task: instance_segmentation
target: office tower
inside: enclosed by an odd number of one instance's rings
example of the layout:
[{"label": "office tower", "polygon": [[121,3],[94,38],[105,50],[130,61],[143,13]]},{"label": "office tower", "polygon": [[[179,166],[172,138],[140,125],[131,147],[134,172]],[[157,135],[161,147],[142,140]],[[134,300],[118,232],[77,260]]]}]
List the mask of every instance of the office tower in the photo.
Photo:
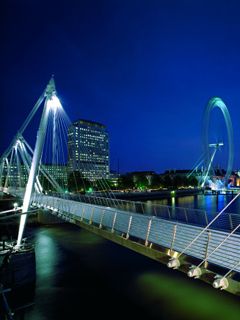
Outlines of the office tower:
[{"label": "office tower", "polygon": [[71,124],[68,130],[68,164],[69,172],[78,171],[82,174],[83,177],[89,180],[94,181],[100,179],[109,177],[109,150],[108,133],[104,125],[96,122],[81,119]]}]

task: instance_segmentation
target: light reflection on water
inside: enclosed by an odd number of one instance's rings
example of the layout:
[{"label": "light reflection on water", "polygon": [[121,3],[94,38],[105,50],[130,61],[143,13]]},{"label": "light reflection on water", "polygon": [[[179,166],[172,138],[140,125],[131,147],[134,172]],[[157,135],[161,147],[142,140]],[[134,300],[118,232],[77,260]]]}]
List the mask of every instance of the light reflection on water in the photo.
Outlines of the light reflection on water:
[{"label": "light reflection on water", "polygon": [[[167,205],[175,207],[180,207],[196,209],[205,210],[209,213],[215,213],[221,211],[232,199],[232,195],[207,195],[199,194],[201,195],[196,195],[177,197],[172,197],[168,199],[150,200],[146,201],[146,205],[150,206],[159,204],[160,205]],[[240,213],[240,200],[239,197],[236,201],[227,208],[226,212],[233,213]]]},{"label": "light reflection on water", "polygon": [[37,253],[36,258],[37,278],[37,285],[42,286],[49,286],[53,284],[53,279],[50,275],[54,273],[54,271],[57,266],[60,259],[61,255],[58,244],[54,242],[47,232],[47,230],[43,231],[36,234],[35,243],[35,249]]},{"label": "light reflection on water", "polygon": [[[37,274],[37,280],[34,306],[25,310],[25,314],[15,319],[34,320],[48,320],[76,318],[76,314],[82,315],[82,308],[87,309],[90,314],[95,309],[106,318],[113,318],[113,313],[105,310],[111,309],[122,318],[129,317],[136,318],[144,316],[148,319],[187,319],[191,318],[196,320],[213,318],[234,320],[240,318],[240,309],[236,303],[236,297],[225,292],[221,292],[197,280],[193,280],[175,270],[170,270],[166,267],[141,255],[89,233],[75,226],[67,224],[57,226],[36,228],[31,229],[36,250]],[[150,201],[146,203],[158,203],[166,205],[180,206],[210,210],[214,210],[223,206],[231,200],[231,196],[220,196],[217,204],[216,197],[200,195]],[[238,201],[233,208],[237,212],[240,206]]]},{"label": "light reflection on water", "polygon": [[27,310],[21,319],[28,320],[50,320],[61,319],[82,318],[83,309],[91,316],[93,311],[97,312],[98,316],[103,315],[105,319],[113,319],[117,315],[121,318],[129,317],[134,319],[142,317],[149,319],[189,319],[190,312],[195,320],[208,319],[214,315],[215,319],[223,320],[222,312],[224,308],[229,315],[228,319],[239,319],[240,313],[235,297],[225,292],[218,291],[199,281],[190,279],[178,271],[171,270],[157,262],[81,229],[73,225],[62,224],[58,226],[35,228],[37,268],[37,281],[35,305]]},{"label": "light reflection on water", "polygon": [[[196,285],[196,280],[191,282],[181,278],[178,279],[158,272],[147,272],[140,275],[137,280],[137,284],[139,289],[139,295],[141,300],[149,305],[152,314],[156,316],[162,312],[162,315],[169,319],[191,319],[200,320],[204,319],[208,320],[213,319],[223,320],[230,319],[238,319],[240,315],[240,310],[238,301],[234,299],[232,301],[231,296],[223,295],[219,292],[210,290],[206,287]],[[162,309],[163,301],[166,307]]]}]

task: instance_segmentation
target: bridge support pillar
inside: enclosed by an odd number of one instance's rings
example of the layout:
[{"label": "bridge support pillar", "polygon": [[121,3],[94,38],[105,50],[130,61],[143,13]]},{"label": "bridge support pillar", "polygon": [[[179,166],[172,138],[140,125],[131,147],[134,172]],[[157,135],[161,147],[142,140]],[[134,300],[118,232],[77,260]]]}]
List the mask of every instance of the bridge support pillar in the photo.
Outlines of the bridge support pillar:
[{"label": "bridge support pillar", "polygon": [[37,216],[37,222],[40,224],[48,225],[53,224],[61,224],[65,222],[64,220],[57,217],[57,216],[52,214],[52,213],[47,210],[39,210]]},{"label": "bridge support pillar", "polygon": [[[55,80],[51,79],[45,91],[44,97],[45,99],[44,107],[39,127],[34,151],[33,156],[31,167],[28,180],[24,197],[23,204],[22,213],[26,213],[29,209],[32,193],[36,180],[37,172],[42,154],[43,148],[47,127],[49,111],[50,111],[50,106],[48,103],[52,98],[55,93],[55,88],[54,81]],[[17,243],[16,248],[20,247],[25,226],[27,217],[27,214],[21,215]]]}]

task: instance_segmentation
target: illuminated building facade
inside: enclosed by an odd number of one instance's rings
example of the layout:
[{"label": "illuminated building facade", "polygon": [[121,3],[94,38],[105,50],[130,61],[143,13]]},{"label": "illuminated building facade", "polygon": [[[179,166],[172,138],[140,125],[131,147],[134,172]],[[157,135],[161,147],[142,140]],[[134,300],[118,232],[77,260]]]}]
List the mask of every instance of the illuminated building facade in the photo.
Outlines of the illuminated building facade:
[{"label": "illuminated building facade", "polygon": [[[53,178],[54,178],[57,183],[62,187],[67,188],[68,183],[67,182],[67,166],[65,165],[59,165],[47,164],[43,164],[42,166],[46,173],[47,173]],[[41,176],[43,176],[42,173]],[[41,177],[40,178],[41,180]]]},{"label": "illuminated building facade", "polygon": [[[18,168],[16,164],[12,164],[9,169],[9,171],[7,185],[19,187],[25,187],[26,185],[28,180],[29,174],[26,168],[23,164],[20,164],[19,169],[18,171]],[[65,165],[42,164],[42,167],[48,175],[49,175],[62,187],[67,188],[67,166]],[[44,178],[43,173],[39,172],[38,176],[40,180],[40,183],[42,183]],[[2,176],[1,186],[2,185],[4,185],[6,177]],[[8,168],[7,170],[6,164],[4,168],[5,174],[7,174]],[[48,189],[51,189],[51,185],[52,184],[48,183]]]},{"label": "illuminated building facade", "polygon": [[[6,186],[24,187],[26,185],[28,178],[28,173],[26,168],[24,165],[20,164],[18,169],[18,167],[16,163],[9,165],[9,169],[6,165],[6,162],[4,165],[4,170],[3,168],[4,175],[1,176],[2,181],[1,179],[0,183],[4,186],[6,182]],[[6,181],[7,171],[8,173],[7,183]]]},{"label": "illuminated building facade", "polygon": [[72,124],[69,128],[68,133],[68,162],[69,172],[75,171],[79,171],[83,176],[85,178],[92,181],[100,179],[109,177],[109,146],[108,133],[104,125],[96,122],[85,120],[80,119]]}]

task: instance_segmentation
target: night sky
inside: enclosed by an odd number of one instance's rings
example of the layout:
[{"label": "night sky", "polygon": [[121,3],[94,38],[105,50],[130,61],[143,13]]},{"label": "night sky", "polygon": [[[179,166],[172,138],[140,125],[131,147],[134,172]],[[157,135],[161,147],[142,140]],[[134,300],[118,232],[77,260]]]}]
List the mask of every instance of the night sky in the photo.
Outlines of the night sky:
[{"label": "night sky", "polygon": [[[121,172],[141,170],[153,170],[161,172],[167,169],[186,169],[191,168],[202,152],[201,132],[203,111],[209,99],[214,96],[220,96],[227,105],[232,118],[235,140],[235,169],[240,167],[240,1],[216,0],[199,1],[195,0],[145,0],[108,0],[62,1],[28,0],[2,0],[0,7],[1,40],[0,61],[1,66],[0,89],[1,122],[0,143],[0,155],[4,151],[45,87],[54,72],[58,94],[64,107],[72,121],[81,118],[100,122],[106,125],[109,130],[111,167],[116,170],[118,161]],[[36,133],[36,127],[30,141]]]}]

